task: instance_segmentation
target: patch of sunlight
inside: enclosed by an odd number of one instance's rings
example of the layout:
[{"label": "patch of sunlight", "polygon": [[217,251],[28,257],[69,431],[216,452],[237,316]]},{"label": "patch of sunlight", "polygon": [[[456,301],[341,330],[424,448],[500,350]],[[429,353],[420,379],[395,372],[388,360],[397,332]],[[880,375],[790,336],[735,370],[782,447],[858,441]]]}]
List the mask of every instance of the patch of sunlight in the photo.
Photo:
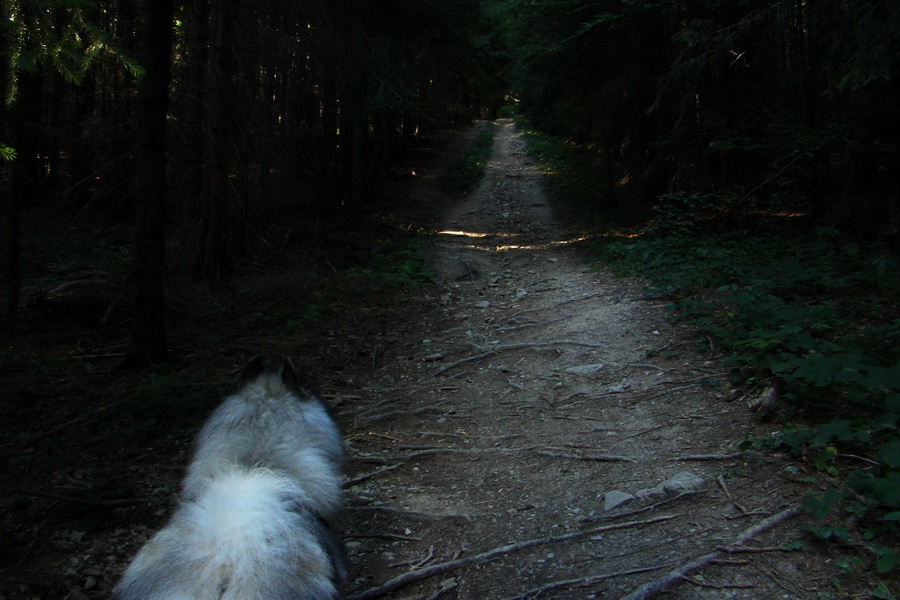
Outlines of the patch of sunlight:
[{"label": "patch of sunlight", "polygon": [[439,235],[449,235],[465,237],[479,238],[495,236],[496,237],[515,237],[522,234],[497,232],[491,233],[471,232],[459,230],[443,230],[436,233]]}]

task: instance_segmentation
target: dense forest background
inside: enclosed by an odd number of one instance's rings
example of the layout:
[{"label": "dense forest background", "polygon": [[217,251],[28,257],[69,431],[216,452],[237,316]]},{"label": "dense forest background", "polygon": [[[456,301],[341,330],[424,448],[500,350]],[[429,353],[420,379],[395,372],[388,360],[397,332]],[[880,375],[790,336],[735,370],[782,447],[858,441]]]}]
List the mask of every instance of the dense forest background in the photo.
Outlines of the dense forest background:
[{"label": "dense forest background", "polygon": [[[671,298],[673,313],[709,332],[709,344],[729,357],[738,383],[786,409],[788,424],[766,444],[808,457],[824,473],[850,483],[848,515],[864,520],[854,493],[878,507],[879,523],[896,536],[900,512],[900,278],[896,270],[900,236],[900,4],[894,0],[456,0],[260,0],[0,0],[0,83],[3,101],[0,128],[2,327],[13,339],[25,329],[24,307],[55,311],[49,292],[97,282],[124,292],[129,311],[116,335],[131,338],[119,366],[145,367],[169,356],[170,293],[187,279],[210,298],[235,287],[241,263],[258,250],[287,244],[271,233],[280,219],[302,220],[320,244],[338,230],[358,255],[372,255],[345,232],[364,231],[383,198],[371,191],[382,181],[409,176],[407,156],[474,120],[516,117],[576,224],[599,238],[592,251],[623,273],[650,276],[653,294]],[[900,563],[895,545],[870,546],[885,573]],[[813,509],[824,517],[839,500],[826,492]],[[103,272],[66,266],[102,255]],[[848,527],[821,528],[821,536],[848,539]],[[860,459],[866,468],[844,468],[841,457]],[[95,321],[109,326],[104,304]]]},{"label": "dense forest background", "polygon": [[3,157],[7,322],[14,322],[21,299],[21,214],[41,206],[62,221],[116,223],[135,219],[135,279],[144,322],[134,321],[139,343],[127,362],[142,365],[164,356],[161,278],[165,265],[188,268],[214,291],[228,286],[234,264],[254,244],[255,228],[275,203],[285,201],[352,220],[360,216],[368,187],[402,164],[404,150],[427,134],[470,119],[491,117],[514,106],[536,128],[590,152],[596,203],[635,219],[647,218],[651,207],[672,209],[671,221],[700,213],[728,219],[765,211],[799,216],[805,224],[832,225],[852,235],[896,240],[898,228],[898,92],[896,78],[900,45],[900,6],[887,0],[872,2],[592,0],[336,1],[274,3],[212,0],[185,3],[82,0],[4,0],[2,29],[4,118],[0,135]]}]

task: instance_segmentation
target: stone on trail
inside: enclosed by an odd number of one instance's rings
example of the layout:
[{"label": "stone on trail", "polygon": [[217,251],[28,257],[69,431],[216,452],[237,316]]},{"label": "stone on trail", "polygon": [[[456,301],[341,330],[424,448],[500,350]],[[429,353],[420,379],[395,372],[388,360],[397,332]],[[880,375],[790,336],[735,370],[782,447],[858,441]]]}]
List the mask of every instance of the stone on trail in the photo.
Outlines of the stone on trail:
[{"label": "stone on trail", "polygon": [[635,499],[633,495],[628,493],[616,490],[605,493],[604,502],[604,511],[609,511]]},{"label": "stone on trail", "polygon": [[596,375],[600,370],[604,368],[605,364],[601,363],[595,363],[597,364],[592,364],[570,367],[566,369],[566,373],[588,376]]},{"label": "stone on trail", "polygon": [[687,471],[683,471],[657,485],[656,487],[639,490],[636,495],[640,498],[644,498],[656,496],[664,497],[671,494],[676,495],[681,493],[697,491],[705,484],[705,480],[699,476]]}]

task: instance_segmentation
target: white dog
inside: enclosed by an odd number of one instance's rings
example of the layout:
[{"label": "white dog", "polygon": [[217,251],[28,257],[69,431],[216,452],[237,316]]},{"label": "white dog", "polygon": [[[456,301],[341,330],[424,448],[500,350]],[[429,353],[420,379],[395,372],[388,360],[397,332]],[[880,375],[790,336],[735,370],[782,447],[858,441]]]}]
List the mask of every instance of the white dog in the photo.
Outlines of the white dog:
[{"label": "white dog", "polygon": [[338,587],[344,575],[342,542],[331,529],[341,509],[341,488],[345,451],[340,433],[324,402],[302,383],[291,360],[287,358],[279,371],[266,370],[258,356],[245,367],[242,387],[217,408],[200,431],[177,508],[170,522],[141,549],[113,592],[115,600],[333,600],[339,597]]}]

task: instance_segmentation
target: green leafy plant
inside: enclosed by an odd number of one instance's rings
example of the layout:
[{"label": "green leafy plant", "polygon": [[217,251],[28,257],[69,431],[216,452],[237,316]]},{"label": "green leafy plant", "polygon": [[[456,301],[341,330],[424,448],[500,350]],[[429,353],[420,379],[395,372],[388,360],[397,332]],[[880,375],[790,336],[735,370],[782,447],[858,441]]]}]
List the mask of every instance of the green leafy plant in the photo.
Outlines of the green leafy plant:
[{"label": "green leafy plant", "polygon": [[394,228],[389,236],[374,243],[370,252],[361,265],[348,268],[344,273],[347,283],[357,285],[372,291],[381,291],[391,289],[410,290],[420,285],[434,281],[434,272],[426,265],[422,251],[431,241],[431,236],[421,231],[408,231]]},{"label": "green leafy plant", "polygon": [[719,204],[707,196],[670,198],[655,222],[634,238],[603,238],[593,247],[597,258],[610,264],[621,274],[649,277],[648,295],[669,299],[672,317],[690,322],[710,334],[735,372],[737,383],[773,378],[781,382],[781,412],[795,420],[767,442],[768,446],[809,462],[822,476],[841,484],[807,505],[819,522],[809,531],[814,538],[865,552],[846,562],[848,570],[858,570],[873,565],[879,574],[897,567],[896,524],[892,515],[900,514],[900,358],[898,307],[892,300],[900,290],[896,256],[881,246],[852,240],[826,228],[808,231],[777,228],[766,231],[746,224],[713,227],[704,216]]}]

